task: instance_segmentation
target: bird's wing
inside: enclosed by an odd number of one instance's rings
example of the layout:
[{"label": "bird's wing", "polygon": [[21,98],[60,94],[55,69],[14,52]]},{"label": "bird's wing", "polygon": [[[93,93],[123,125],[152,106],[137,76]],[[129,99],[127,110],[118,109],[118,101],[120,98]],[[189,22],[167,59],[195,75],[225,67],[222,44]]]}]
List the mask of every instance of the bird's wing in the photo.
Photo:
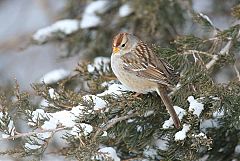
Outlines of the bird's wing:
[{"label": "bird's wing", "polygon": [[[129,71],[138,76],[164,85],[171,86],[175,84],[174,77],[176,77],[176,73],[174,72],[174,68],[169,64],[156,56],[152,51],[146,44],[142,43],[139,45],[137,45],[136,50],[130,52],[125,54],[121,57],[124,63],[124,69]],[[140,54],[140,52],[142,52],[147,53],[144,55]]]}]

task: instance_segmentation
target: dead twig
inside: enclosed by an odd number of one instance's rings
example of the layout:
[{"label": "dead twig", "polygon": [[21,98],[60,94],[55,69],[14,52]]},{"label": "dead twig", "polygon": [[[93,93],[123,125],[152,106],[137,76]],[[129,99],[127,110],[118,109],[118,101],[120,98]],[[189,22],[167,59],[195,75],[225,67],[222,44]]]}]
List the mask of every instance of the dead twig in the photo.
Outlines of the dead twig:
[{"label": "dead twig", "polygon": [[108,121],[104,127],[98,129],[95,134],[93,138],[95,141],[97,137],[100,133],[109,129],[119,122],[122,121],[126,120],[133,117],[137,116],[139,114],[136,112],[134,113],[133,113],[120,117],[116,117]]},{"label": "dead twig", "polygon": [[240,73],[235,63],[234,68],[234,69],[237,75],[238,80],[240,81]]},{"label": "dead twig", "polygon": [[52,129],[48,129],[39,131],[35,131],[24,133],[15,132],[16,134],[16,135],[5,138],[0,138],[0,141],[7,140],[13,140],[19,138],[32,136],[40,133],[50,132],[54,132],[54,133],[62,130],[66,130],[68,128],[66,127],[58,127],[60,128]]}]

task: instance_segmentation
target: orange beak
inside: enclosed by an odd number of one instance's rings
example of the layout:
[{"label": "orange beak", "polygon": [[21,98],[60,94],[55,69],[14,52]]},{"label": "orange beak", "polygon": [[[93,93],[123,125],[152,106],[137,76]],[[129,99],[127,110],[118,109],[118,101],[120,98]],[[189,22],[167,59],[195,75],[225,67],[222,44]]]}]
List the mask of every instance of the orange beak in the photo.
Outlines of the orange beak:
[{"label": "orange beak", "polygon": [[114,54],[120,51],[121,50],[117,47],[113,47],[113,52]]}]

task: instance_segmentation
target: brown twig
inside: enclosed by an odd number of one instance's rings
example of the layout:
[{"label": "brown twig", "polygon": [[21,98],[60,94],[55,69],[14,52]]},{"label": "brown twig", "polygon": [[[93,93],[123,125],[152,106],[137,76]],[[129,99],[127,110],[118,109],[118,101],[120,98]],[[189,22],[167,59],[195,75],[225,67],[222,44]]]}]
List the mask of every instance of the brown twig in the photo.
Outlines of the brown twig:
[{"label": "brown twig", "polygon": [[219,55],[214,55],[212,59],[206,64],[206,69],[210,69],[219,59]]},{"label": "brown twig", "polygon": [[134,113],[133,113],[120,117],[116,117],[108,121],[106,125],[103,127],[98,129],[95,134],[93,138],[95,141],[97,137],[100,133],[109,129],[115,125],[117,123],[124,120],[137,116],[139,114],[136,112]]},{"label": "brown twig", "polygon": [[232,45],[232,39],[230,39],[227,43],[221,50],[219,53],[220,54],[213,55],[213,58],[206,64],[206,68],[209,69],[219,60],[219,56],[222,55],[227,55],[228,54],[230,49]]},{"label": "brown twig", "polygon": [[[214,57],[206,64],[206,68],[209,69],[213,66],[214,66],[219,59],[219,56],[222,55],[226,55],[228,54],[233,42],[232,38],[229,38],[229,40],[225,46],[224,46],[218,54],[212,56]],[[238,38],[240,37],[240,31],[239,29],[238,33],[239,34],[235,37]]]},{"label": "brown twig", "polygon": [[181,54],[186,55],[192,55],[196,54],[205,55],[211,57],[213,57],[213,55],[207,52],[195,50],[188,50],[184,52]]},{"label": "brown twig", "polygon": [[19,138],[32,136],[40,133],[51,132],[57,132],[62,130],[66,130],[68,128],[66,127],[61,127],[54,129],[50,129],[38,131],[34,131],[25,133],[22,133],[16,132],[16,135],[5,138],[0,138],[0,141],[7,140],[13,140]]},{"label": "brown twig", "polygon": [[235,63],[234,68],[237,75],[238,80],[240,81],[240,73],[236,65]]}]

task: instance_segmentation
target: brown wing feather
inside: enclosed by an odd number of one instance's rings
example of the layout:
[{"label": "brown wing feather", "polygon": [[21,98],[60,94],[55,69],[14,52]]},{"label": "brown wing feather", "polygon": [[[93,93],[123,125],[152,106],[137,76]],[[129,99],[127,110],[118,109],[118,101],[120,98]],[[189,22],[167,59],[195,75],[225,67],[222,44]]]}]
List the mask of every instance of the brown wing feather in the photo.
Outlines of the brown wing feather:
[{"label": "brown wing feather", "polygon": [[[169,64],[156,56],[152,51],[145,43],[141,42],[137,45],[136,49],[128,53],[127,53],[121,57],[124,63],[124,69],[135,74],[137,76],[145,78],[163,85],[171,86],[175,84],[177,76],[177,75],[174,71],[173,67]],[[142,55],[141,52],[147,53],[149,54]]]}]

